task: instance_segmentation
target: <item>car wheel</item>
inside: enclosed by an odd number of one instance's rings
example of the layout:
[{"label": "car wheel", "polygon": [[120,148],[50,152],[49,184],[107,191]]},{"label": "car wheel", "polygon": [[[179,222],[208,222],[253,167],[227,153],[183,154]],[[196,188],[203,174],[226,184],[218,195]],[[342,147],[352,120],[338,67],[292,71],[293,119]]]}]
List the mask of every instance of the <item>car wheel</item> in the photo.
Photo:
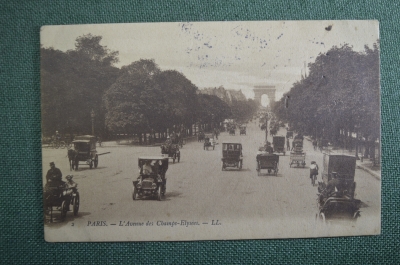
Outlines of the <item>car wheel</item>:
[{"label": "car wheel", "polygon": [[158,195],[157,193],[157,197],[158,201],[161,201],[163,196],[162,194],[162,190],[161,185],[159,185],[157,191]]},{"label": "car wheel", "polygon": [[61,205],[61,221],[64,221],[66,217],[67,211],[68,210],[66,201],[64,200]]},{"label": "car wheel", "polygon": [[133,200],[137,200],[138,198],[137,199],[138,192],[136,187],[134,184],[132,194],[132,198]]},{"label": "car wheel", "polygon": [[73,212],[74,216],[77,216],[78,214],[80,202],[80,197],[78,192],[77,192],[73,202]]},{"label": "car wheel", "polygon": [[98,155],[96,155],[94,162],[94,167],[97,168],[98,164]]}]

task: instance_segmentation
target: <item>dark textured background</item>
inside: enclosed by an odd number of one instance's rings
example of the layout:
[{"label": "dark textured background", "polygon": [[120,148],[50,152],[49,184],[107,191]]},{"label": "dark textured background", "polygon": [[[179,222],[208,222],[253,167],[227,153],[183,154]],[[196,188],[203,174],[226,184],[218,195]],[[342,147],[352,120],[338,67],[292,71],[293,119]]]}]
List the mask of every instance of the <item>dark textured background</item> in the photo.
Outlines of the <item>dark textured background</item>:
[{"label": "dark textured background", "polygon": [[[399,64],[400,52],[399,46],[400,15],[398,1],[347,1],[343,0],[319,1],[304,0],[290,1],[220,1],[216,0],[158,1],[8,1],[0,0],[0,28],[1,32],[0,79],[1,96],[0,101],[1,129],[0,133],[1,153],[0,166],[0,224],[1,234],[0,263],[13,264],[83,263],[104,264],[134,263],[197,264],[235,263],[322,264],[354,263],[359,264],[396,264],[400,263],[399,202],[399,120]],[[376,19],[380,21],[381,50],[381,76],[383,161],[382,196],[382,236],[308,239],[182,242],[114,243],[47,243],[43,240],[40,125],[39,31],[42,25],[102,23],[141,22],[249,20],[307,20],[312,19]]]}]

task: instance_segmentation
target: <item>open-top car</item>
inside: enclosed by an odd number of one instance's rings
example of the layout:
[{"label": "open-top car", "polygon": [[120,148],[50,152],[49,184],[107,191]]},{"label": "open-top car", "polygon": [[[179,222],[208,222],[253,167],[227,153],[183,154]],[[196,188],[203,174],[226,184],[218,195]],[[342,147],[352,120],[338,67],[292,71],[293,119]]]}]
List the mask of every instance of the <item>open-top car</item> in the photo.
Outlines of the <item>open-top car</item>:
[{"label": "open-top car", "polygon": [[138,157],[139,176],[133,183],[132,199],[136,200],[142,197],[151,196],[156,197],[159,201],[163,199],[165,195],[166,189],[166,173],[168,169],[168,158],[161,156],[148,156],[144,157]]},{"label": "open-top car", "polygon": [[223,143],[222,146],[222,170],[224,170],[228,167],[234,167],[239,169],[240,170],[241,169],[243,165],[242,144],[240,143]]},{"label": "open-top car", "polygon": [[99,160],[96,148],[97,137],[90,135],[83,135],[81,136],[76,136],[73,142],[73,149],[68,149],[68,156],[70,163],[71,168],[77,170],[81,162],[85,162],[86,165],[89,165],[90,169],[97,168]]},{"label": "open-top car", "polygon": [[361,203],[361,201],[354,198],[355,194],[356,183],[354,181],[356,162],[356,158],[352,156],[336,154],[324,154],[323,161],[324,170],[322,174],[323,182],[318,182],[318,192],[319,190],[318,199],[318,207],[319,211],[316,216],[318,218],[323,221],[334,219],[345,219],[356,220],[360,215],[359,207]]}]

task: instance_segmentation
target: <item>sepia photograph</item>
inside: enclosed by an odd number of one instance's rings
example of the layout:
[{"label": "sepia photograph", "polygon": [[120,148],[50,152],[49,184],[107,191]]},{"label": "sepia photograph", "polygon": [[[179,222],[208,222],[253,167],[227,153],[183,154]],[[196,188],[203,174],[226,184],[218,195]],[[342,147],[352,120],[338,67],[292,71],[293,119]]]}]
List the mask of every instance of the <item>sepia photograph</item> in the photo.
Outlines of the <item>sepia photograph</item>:
[{"label": "sepia photograph", "polygon": [[375,20],[334,20],[330,21],[245,21],[62,25],[43,26],[40,33],[41,123],[44,239],[49,242],[158,241],[227,240],[326,237],[374,235],[381,234],[381,162],[380,65],[379,22]]}]

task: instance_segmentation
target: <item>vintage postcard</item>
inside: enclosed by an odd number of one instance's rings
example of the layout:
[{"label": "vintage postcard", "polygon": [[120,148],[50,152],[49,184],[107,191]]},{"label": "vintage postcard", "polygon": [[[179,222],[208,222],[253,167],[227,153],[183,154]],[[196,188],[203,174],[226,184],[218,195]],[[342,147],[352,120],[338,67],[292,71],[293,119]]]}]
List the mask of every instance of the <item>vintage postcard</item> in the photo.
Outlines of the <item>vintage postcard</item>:
[{"label": "vintage postcard", "polygon": [[381,221],[380,120],[379,21],[237,21],[233,22],[190,22],[45,26],[41,30],[41,94],[44,233],[47,242],[224,240],[372,235],[380,234]]}]

